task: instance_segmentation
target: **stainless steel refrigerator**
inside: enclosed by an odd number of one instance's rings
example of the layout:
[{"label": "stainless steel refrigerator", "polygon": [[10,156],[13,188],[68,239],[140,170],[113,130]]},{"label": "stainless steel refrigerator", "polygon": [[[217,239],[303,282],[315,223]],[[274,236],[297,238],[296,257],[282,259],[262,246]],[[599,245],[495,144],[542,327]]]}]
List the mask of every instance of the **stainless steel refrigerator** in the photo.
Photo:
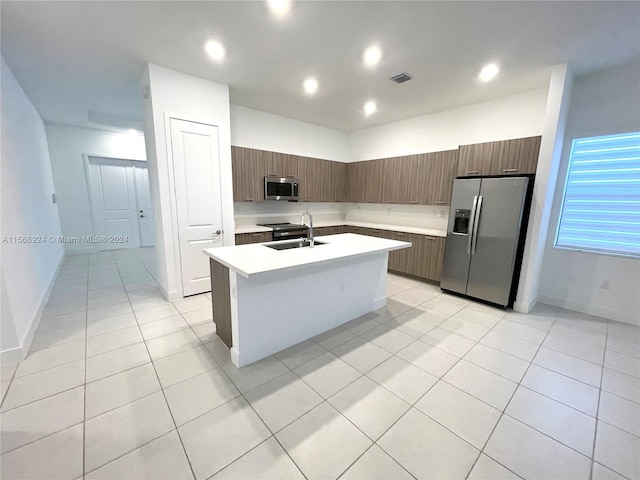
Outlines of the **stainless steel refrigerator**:
[{"label": "stainless steel refrigerator", "polygon": [[454,181],[448,225],[442,276],[440,285],[443,290],[464,295],[507,308],[512,307],[515,299],[523,252],[534,176],[505,176],[495,177],[458,178]]}]

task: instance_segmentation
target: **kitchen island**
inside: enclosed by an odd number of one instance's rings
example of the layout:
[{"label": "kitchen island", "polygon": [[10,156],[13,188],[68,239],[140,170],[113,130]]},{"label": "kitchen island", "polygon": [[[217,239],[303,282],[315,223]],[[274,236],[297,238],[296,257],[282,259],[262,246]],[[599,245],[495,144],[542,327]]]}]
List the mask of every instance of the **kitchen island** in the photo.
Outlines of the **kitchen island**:
[{"label": "kitchen island", "polygon": [[386,305],[386,279],[388,251],[411,247],[412,243],[354,234],[339,234],[319,237],[314,248],[310,247],[276,250],[268,245],[288,243],[287,241],[225,247],[203,250],[210,258],[213,312],[217,335],[231,350],[231,360],[239,367],[247,365]]}]

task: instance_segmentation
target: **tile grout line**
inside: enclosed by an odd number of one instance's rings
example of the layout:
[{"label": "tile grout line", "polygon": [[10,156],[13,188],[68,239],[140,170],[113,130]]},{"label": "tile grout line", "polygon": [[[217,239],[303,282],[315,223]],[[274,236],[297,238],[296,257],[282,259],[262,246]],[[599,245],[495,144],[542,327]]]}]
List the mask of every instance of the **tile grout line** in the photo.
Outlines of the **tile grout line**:
[{"label": "tile grout line", "polygon": [[89,258],[87,255],[87,289],[86,300],[85,323],[84,371],[83,398],[83,408],[82,431],[82,478],[85,479],[86,459],[86,420],[87,398],[87,364],[88,342],[87,329],[88,331],[88,319],[89,311],[88,313],[89,295]]},{"label": "tile grout line", "polygon": [[[528,363],[527,367],[520,380],[516,385],[509,399],[502,410],[500,411],[500,415],[480,450],[480,452],[473,465],[465,478],[467,479],[480,457],[484,454],[500,465],[521,478],[522,477],[505,465],[504,465],[497,460],[485,453],[485,450],[498,425],[506,413],[505,413],[511,401],[516,393],[533,362],[544,341],[555,323],[555,318],[553,323],[542,341],[538,346],[536,352]],[[493,327],[492,329],[489,331],[493,331]]]},{"label": "tile grout line", "polygon": [[[279,362],[284,364],[286,368],[299,378],[308,386],[313,390],[313,388],[309,385],[294,372],[293,373],[293,369],[289,367],[280,360],[278,359]],[[188,325],[199,340],[200,344],[206,347],[206,345],[204,341],[201,337],[197,335],[193,329],[193,325],[189,324]],[[244,398],[248,405],[249,405],[253,408],[252,404],[246,400],[246,397],[244,397],[245,393],[246,393],[250,392],[248,391],[244,393],[240,392],[240,395]],[[344,362],[344,359],[343,361],[340,357],[336,357],[336,356],[332,351],[325,349],[327,348],[322,347],[325,351],[330,353],[335,357],[339,359]],[[256,388],[257,388],[266,383],[280,377],[282,375],[278,375],[278,376],[274,378],[269,380],[268,382],[264,382],[261,384],[255,387]],[[363,377],[364,376],[366,376],[366,373],[363,373],[359,371],[357,372],[360,373],[358,379],[354,380],[354,382]],[[332,406],[328,399],[324,399],[321,395],[320,397],[321,397],[323,401],[320,403],[329,403],[330,406],[332,407]],[[374,443],[376,443],[376,441],[374,441],[360,456],[359,458],[371,448]],[[603,370],[603,366],[601,366],[601,379],[600,384],[602,385]],[[235,385],[235,383],[230,379],[226,373],[226,371],[222,368],[222,370],[230,381]],[[308,411],[302,415],[288,424],[287,426],[294,422],[301,417],[305,415]],[[262,418],[254,409],[253,410],[256,414],[261,420],[264,424],[264,420],[262,420]],[[219,367],[214,367],[214,368],[223,367],[215,360],[215,356],[214,358],[213,358],[214,360],[218,366]],[[85,367],[85,393],[86,391],[86,365]],[[449,371],[447,371],[440,377],[439,377],[438,381],[442,379],[442,377]],[[354,338],[359,337],[361,337],[361,335],[355,334],[354,333]],[[276,441],[278,441],[276,437],[275,438],[275,433],[272,432],[272,435]],[[288,452],[280,443],[280,445],[287,454],[288,454]],[[85,344],[86,342],[87,337],[88,339],[87,333],[86,331],[85,334]],[[187,351],[186,350],[182,350],[178,352],[176,352],[173,354],[172,355],[180,353],[183,351]],[[207,350],[209,355],[209,356],[213,357],[212,353],[208,351],[208,348]],[[527,370],[533,362],[534,361],[529,361],[529,364]],[[410,343],[412,344],[419,340],[414,338],[414,341]],[[462,357],[451,367],[452,368],[457,364]],[[86,392],[85,394],[85,409],[86,411]],[[143,340],[145,343],[145,347],[146,345],[146,340],[143,335]],[[168,335],[176,332],[170,332],[166,334],[164,335]],[[85,352],[85,364],[86,362],[86,357],[87,359],[86,353],[86,349]],[[237,457],[240,458],[249,452],[245,452],[241,457]],[[364,338],[362,339],[366,341],[369,343],[372,343],[365,339]],[[183,313],[184,312],[180,312],[179,313],[182,317]],[[207,413],[214,409],[211,409],[204,413]],[[397,356],[397,355],[392,353],[391,356]],[[489,370],[488,370],[489,372],[499,375],[494,372],[492,372]],[[165,403],[167,403],[167,407],[168,406],[168,402],[166,402],[166,397],[165,398]],[[450,318],[456,314],[452,314],[454,315],[450,315],[449,318]],[[379,324],[382,325],[386,324],[386,322],[385,322],[383,323]],[[538,349],[538,351],[541,346],[543,344],[540,344]],[[163,388],[161,382],[160,385],[161,389]],[[344,417],[341,412],[338,411],[338,414],[339,413]],[[267,440],[265,440],[259,444],[259,445],[263,443]],[[476,341],[476,346],[479,342],[480,341]],[[249,450],[250,451],[257,447],[257,446]],[[124,348],[127,346],[122,346],[124,347],[118,347],[120,348]],[[151,363],[153,364],[153,359],[151,359]],[[559,375],[563,375],[557,372],[555,372],[553,373],[558,373]],[[270,431],[269,427],[267,425],[267,429]],[[280,431],[285,428],[287,427],[285,426],[281,430],[277,430]],[[238,459],[236,459],[231,462],[232,463],[234,462]],[[113,374],[116,375],[122,372],[117,372],[119,373]],[[592,469],[593,467],[593,459],[592,461]],[[341,345],[339,345],[334,348],[337,348]],[[439,347],[433,346],[434,348],[438,348]],[[380,363],[382,363],[387,360],[384,360]],[[483,368],[484,367],[478,366],[479,368]],[[348,386],[346,386],[342,388],[346,388],[349,386],[347,385]],[[447,320],[448,319],[444,319],[443,322]],[[506,352],[501,352],[507,354],[509,354]],[[134,367],[131,368],[137,368],[138,366]],[[126,292],[128,296],[128,294],[130,292]],[[351,385],[353,382],[352,382],[348,385]],[[432,329],[437,327],[434,326]],[[149,353],[148,350],[147,348],[147,353]],[[573,380],[580,381],[576,379],[575,379]],[[141,447],[136,447],[136,449],[139,448]],[[388,320],[387,321],[387,322],[391,320],[392,319]],[[349,365],[348,362],[345,362],[346,363]],[[85,411],[85,416],[86,416],[86,412]],[[87,310],[87,314],[88,316],[88,312]],[[452,332],[450,333],[454,333],[456,332]],[[516,336],[516,338],[520,338],[518,337]],[[156,337],[154,338],[158,338],[160,337]],[[195,347],[191,347],[189,348],[193,348]],[[154,369],[155,371],[155,367],[154,365]],[[418,368],[421,368],[419,367],[415,366]],[[546,367],[542,367],[540,368],[544,368]],[[157,373],[156,371],[156,375],[157,377]],[[174,424],[175,426],[175,422],[174,420]],[[177,427],[176,425],[176,429],[177,431]],[[166,435],[166,433],[162,435]],[[187,459],[188,461],[188,457],[187,455]],[[393,457],[391,457],[394,461]],[[375,383],[378,385],[380,385],[376,383],[378,382]],[[383,388],[385,387],[380,386]],[[132,401],[133,402],[128,402],[130,403],[134,402]],[[553,440],[553,437],[549,437],[552,438]],[[226,468],[226,465],[225,467],[222,468]],[[347,471],[349,467],[350,468],[349,466],[347,469]],[[276,359],[278,358],[276,357],[275,357]],[[298,367],[299,366],[295,367],[298,368]],[[370,368],[369,372],[371,370]],[[285,373],[281,374],[284,375],[284,374]],[[391,392],[392,394],[394,393],[392,392]],[[334,409],[336,408],[334,407],[333,407]],[[349,419],[346,420],[349,421]],[[357,425],[356,428],[358,428]],[[411,307],[414,308],[416,307]],[[411,310],[410,308],[409,311]],[[134,314],[135,316],[135,311]],[[138,326],[139,328],[139,323]],[[373,327],[376,328],[378,327]],[[490,331],[492,330],[491,328]],[[500,332],[503,333],[505,332]],[[492,348],[494,347],[489,347]],[[118,349],[113,349],[116,350]],[[526,370],[525,373],[526,375]],[[14,374],[15,376],[15,371]],[[572,377],[567,377],[570,378]],[[520,385],[519,383],[518,386]],[[233,397],[236,398],[238,397]],[[558,402],[561,403],[563,402]],[[216,407],[217,408],[220,406]],[[184,444],[183,447],[184,449]],[[477,463],[477,458],[476,461]],[[108,462],[109,463],[112,461]],[[410,287],[412,288],[414,287]],[[409,290],[410,288],[409,289],[406,290]],[[465,306],[464,308],[466,308]],[[404,313],[406,313],[405,311]],[[373,318],[372,320],[374,320]],[[353,333],[352,331],[351,333]],[[507,335],[509,335],[508,333]],[[161,336],[163,336],[162,334]],[[522,340],[524,340],[523,338]],[[526,339],[525,341],[527,341]],[[344,343],[346,343],[345,341]],[[562,351],[561,353],[563,353]],[[622,355],[624,355],[623,353]],[[166,358],[165,356],[164,358]],[[390,356],[389,358],[391,358]],[[398,358],[400,358],[399,356]],[[518,358],[517,356],[516,358]],[[576,358],[578,358],[577,356]],[[129,368],[128,370],[130,370]],[[107,378],[106,376],[105,378]],[[368,376],[367,378],[369,378]],[[503,378],[505,378],[504,376]],[[517,386],[516,388],[518,388]],[[155,391],[154,393],[156,393]],[[622,398],[624,398],[623,396]],[[481,399],[480,401],[482,401]],[[226,401],[225,403],[227,403]],[[309,411],[311,411],[310,409]],[[196,418],[198,418],[197,416]],[[188,421],[187,423],[189,423]],[[446,428],[445,426],[444,428]],[[269,438],[271,438],[270,436]],[[153,441],[152,439],[151,441]],[[569,448],[571,448],[570,446]],[[129,453],[128,451],[127,453]],[[119,456],[118,458],[120,458]],[[100,468],[99,466],[98,468]],[[184,320],[184,317],[183,318]],[[548,335],[548,332],[547,333]],[[159,378],[158,379],[159,381]],[[437,384],[437,381],[436,382]],[[514,392],[515,394],[515,391]],[[505,408],[506,410],[506,407]],[[170,408],[169,409],[170,411]],[[364,435],[364,432],[363,433]],[[383,434],[384,436],[384,433]],[[366,437],[366,434],[365,435]],[[381,436],[382,438],[382,435]],[[368,439],[368,436],[367,437]],[[595,440],[595,437],[594,438]],[[186,451],[185,452],[186,454]],[[293,459],[292,460],[293,462]],[[356,460],[357,462],[357,459]],[[295,462],[294,463],[295,465]],[[297,467],[297,464],[296,465]],[[343,473],[344,475],[344,472]]]},{"label": "tile grout line", "polygon": [[[287,449],[285,449],[275,434],[266,423],[264,419],[257,412],[252,404],[248,400],[244,395],[254,389],[243,392],[240,390],[236,384],[223,367],[208,350],[204,341],[197,334],[193,329],[193,326],[184,319],[183,312],[179,312],[180,316],[183,318],[206,351],[217,364],[220,369],[225,376],[238,391],[239,395],[201,414],[185,423],[185,425],[224,405],[225,405],[239,397],[241,397],[251,409],[260,421],[271,435],[267,438],[227,464],[212,474],[209,478],[213,477],[215,475],[243,457],[256,448],[261,445],[272,437],[279,445],[301,474],[306,479],[308,478],[292,457]],[[258,385],[254,388],[258,388],[263,385],[284,375],[289,372],[286,372]],[[289,367],[274,356],[277,361],[281,363],[290,371],[292,371]],[[213,317],[210,321],[213,322]]]},{"label": "tile grout line", "polygon": [[[125,286],[125,290],[128,300],[129,298],[129,304],[136,319],[136,325],[137,327],[143,342],[152,367],[159,385],[164,401],[165,407],[169,413],[172,423],[180,441],[181,446],[193,477],[195,479],[197,478],[194,470],[186,450],[182,437],[179,432],[178,427],[166,396],[166,394],[150,352],[145,338],[132,306],[129,294]],[[149,443],[171,432],[165,432],[160,436],[153,439],[148,442]],[[128,452],[138,450],[139,446]],[[122,280],[122,275],[120,273],[121,278]],[[120,272],[119,267],[118,270]]]}]

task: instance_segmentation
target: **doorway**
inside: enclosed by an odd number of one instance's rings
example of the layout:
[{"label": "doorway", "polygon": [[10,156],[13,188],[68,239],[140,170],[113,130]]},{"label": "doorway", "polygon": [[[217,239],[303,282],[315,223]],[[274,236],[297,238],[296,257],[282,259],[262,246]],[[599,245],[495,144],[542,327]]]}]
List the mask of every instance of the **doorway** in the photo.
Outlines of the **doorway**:
[{"label": "doorway", "polygon": [[148,167],[144,161],[94,156],[87,156],[86,161],[94,229],[94,236],[91,243],[99,250],[109,250],[155,246],[155,229],[149,189]]},{"label": "doorway", "polygon": [[210,269],[208,258],[203,253],[203,249],[223,246],[219,147],[217,126],[170,118],[171,152],[175,185],[175,194],[180,262],[183,296],[187,296],[211,291]]}]

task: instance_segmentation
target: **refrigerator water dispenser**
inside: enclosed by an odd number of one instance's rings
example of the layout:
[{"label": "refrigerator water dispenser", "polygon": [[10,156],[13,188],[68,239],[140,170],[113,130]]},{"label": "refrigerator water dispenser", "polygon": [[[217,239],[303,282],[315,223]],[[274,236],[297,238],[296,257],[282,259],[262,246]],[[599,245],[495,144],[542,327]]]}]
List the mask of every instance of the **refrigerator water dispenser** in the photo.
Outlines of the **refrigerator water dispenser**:
[{"label": "refrigerator water dispenser", "polygon": [[454,222],[453,229],[453,233],[465,235],[469,234],[469,230],[470,216],[471,210],[467,209],[456,209],[455,212]]}]

